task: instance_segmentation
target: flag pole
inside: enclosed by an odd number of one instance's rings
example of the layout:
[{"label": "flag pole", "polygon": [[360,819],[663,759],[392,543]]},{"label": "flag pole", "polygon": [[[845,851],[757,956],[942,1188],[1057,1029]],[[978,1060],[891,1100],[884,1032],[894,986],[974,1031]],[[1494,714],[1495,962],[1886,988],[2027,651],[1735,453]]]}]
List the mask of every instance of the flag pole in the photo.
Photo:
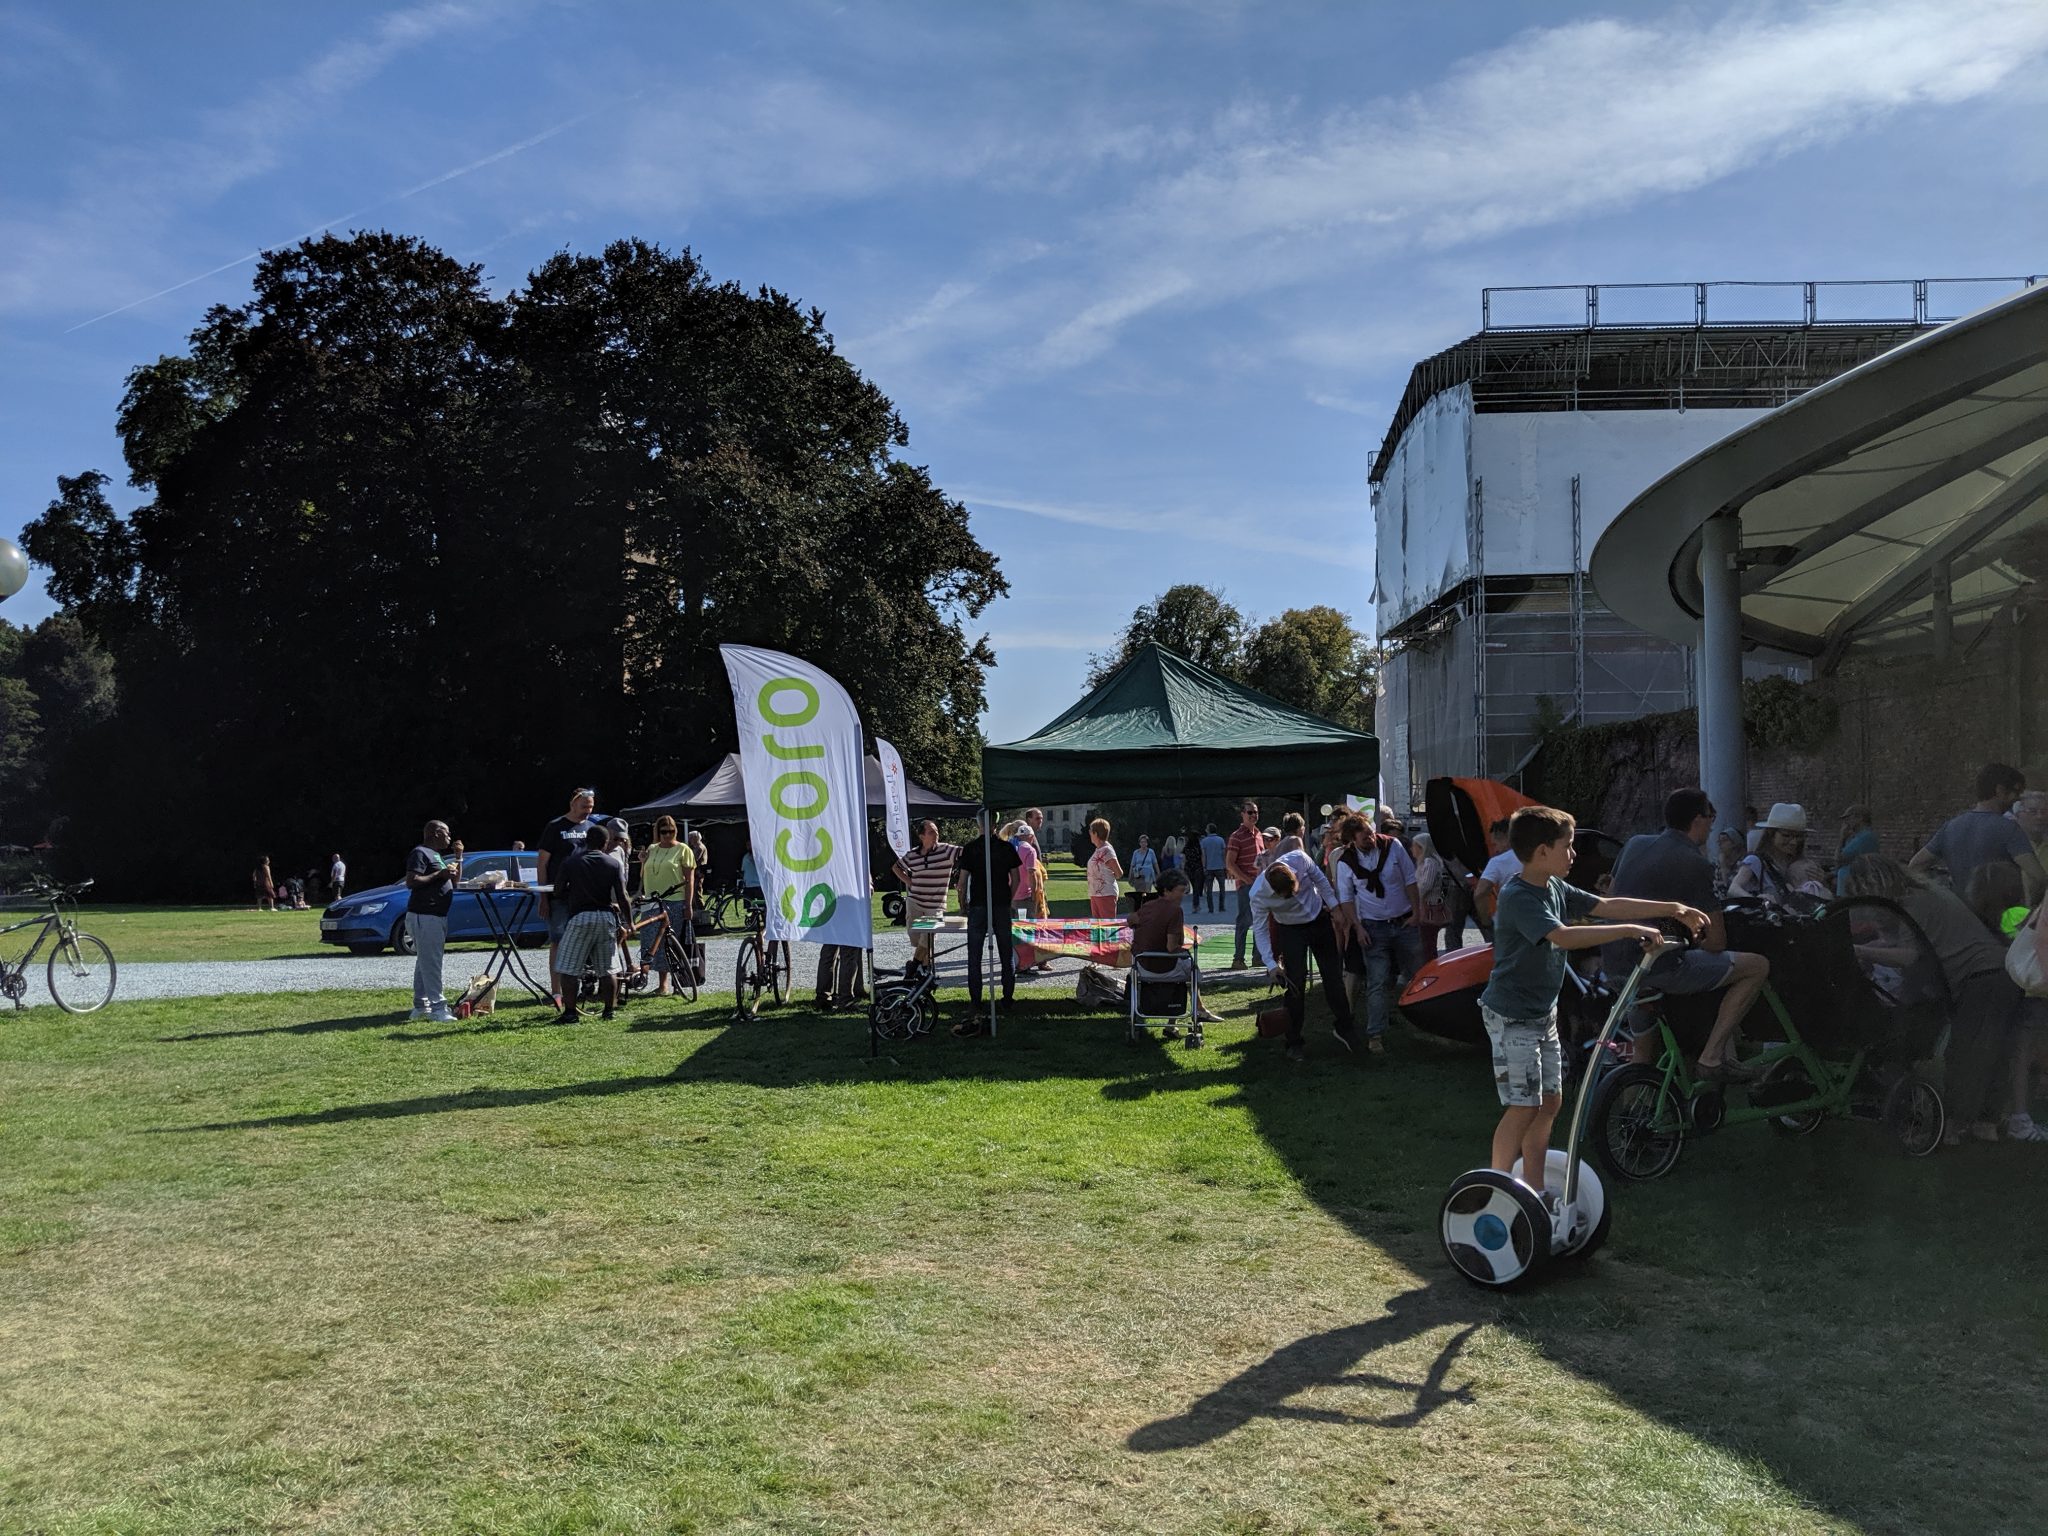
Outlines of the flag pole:
[{"label": "flag pole", "polygon": [[[997,1031],[996,989],[999,984],[1001,951],[997,949],[992,956],[985,948],[989,940],[996,938],[996,913],[992,880],[991,822],[989,808],[985,804],[978,811],[984,859],[984,901],[988,904],[985,909],[984,976],[988,986],[989,1030],[992,1039]],[[1001,911],[1008,913],[1008,904],[1006,900]]]}]

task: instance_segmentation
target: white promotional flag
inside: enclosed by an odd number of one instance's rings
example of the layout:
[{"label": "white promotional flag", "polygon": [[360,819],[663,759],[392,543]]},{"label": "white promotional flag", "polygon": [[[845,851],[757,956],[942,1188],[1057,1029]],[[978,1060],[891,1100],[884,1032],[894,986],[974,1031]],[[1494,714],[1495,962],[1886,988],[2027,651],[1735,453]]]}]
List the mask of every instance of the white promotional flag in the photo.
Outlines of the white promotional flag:
[{"label": "white promotional flag", "polygon": [[851,699],[834,679],[810,663],[769,650],[723,644],[720,649],[732,685],[739,728],[739,751],[752,847],[767,906],[767,938],[872,948],[872,932],[862,729]]},{"label": "white promotional flag", "polygon": [[884,793],[886,838],[889,845],[900,856],[907,854],[911,848],[904,771],[900,755],[890,742],[876,737],[876,747]]}]

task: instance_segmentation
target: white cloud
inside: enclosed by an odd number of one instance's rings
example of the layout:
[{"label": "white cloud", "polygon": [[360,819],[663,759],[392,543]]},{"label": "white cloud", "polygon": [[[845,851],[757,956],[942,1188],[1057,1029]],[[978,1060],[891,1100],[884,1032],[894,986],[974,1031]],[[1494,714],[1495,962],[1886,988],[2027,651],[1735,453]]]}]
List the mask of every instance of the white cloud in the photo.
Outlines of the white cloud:
[{"label": "white cloud", "polygon": [[1119,328],[1160,307],[1199,309],[1363,264],[1407,248],[1443,249],[1688,191],[1915,106],[1959,104],[2006,86],[2025,87],[2048,50],[2048,5],[2038,0],[1968,0],[1935,6],[1910,0],[1859,0],[1783,13],[1743,9],[1722,21],[1602,19],[1531,31],[1459,65],[1436,87],[1302,122],[1289,113],[1238,106],[1221,118],[1197,162],[1157,178],[1094,230],[1086,299],[1051,321],[1030,355],[1046,367],[1074,367],[1112,345]]}]

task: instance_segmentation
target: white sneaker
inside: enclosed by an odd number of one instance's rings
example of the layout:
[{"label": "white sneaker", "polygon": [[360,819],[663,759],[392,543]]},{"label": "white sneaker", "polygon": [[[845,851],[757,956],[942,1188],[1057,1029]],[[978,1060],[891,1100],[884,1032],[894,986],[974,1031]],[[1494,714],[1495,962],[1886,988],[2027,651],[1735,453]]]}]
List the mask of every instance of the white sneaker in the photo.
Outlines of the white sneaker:
[{"label": "white sneaker", "polygon": [[2048,1141],[2048,1127],[2044,1127],[2035,1122],[2029,1113],[2023,1112],[2009,1116],[2005,1126],[2005,1137],[2009,1140],[2039,1143]]},{"label": "white sneaker", "polygon": [[429,1021],[431,1017],[430,1010],[414,1007],[408,1015],[408,1021],[413,1023]]},{"label": "white sneaker", "polygon": [[443,1004],[433,1007],[424,1017],[426,1021],[437,1023],[451,1023],[458,1022],[456,1016]]}]

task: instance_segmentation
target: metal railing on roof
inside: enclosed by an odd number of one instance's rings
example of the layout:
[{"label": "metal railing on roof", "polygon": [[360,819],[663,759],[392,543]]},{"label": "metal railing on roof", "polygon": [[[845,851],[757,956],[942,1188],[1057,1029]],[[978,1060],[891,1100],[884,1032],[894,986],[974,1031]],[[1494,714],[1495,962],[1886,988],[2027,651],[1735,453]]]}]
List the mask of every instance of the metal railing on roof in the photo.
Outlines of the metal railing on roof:
[{"label": "metal railing on roof", "polygon": [[[1501,286],[1482,289],[1482,331],[1584,331],[1606,326],[1635,329],[1703,329],[1716,325],[1797,325],[1805,327],[1880,323],[1941,324],[2018,287],[2033,288],[2048,273],[2023,276],[1915,279],[1876,279],[1786,282],[1740,281]],[[1583,319],[1512,321],[1495,319],[1496,295],[1575,295],[1583,305]],[[1712,294],[1758,298],[1774,294],[1780,303],[1755,305],[1755,312],[1728,313],[1728,306],[1711,307]],[[1853,299],[1860,303],[1888,289],[1898,301],[1875,312],[1835,312],[1835,306]],[[1975,302],[1967,302],[1966,288],[1980,290]]]}]

